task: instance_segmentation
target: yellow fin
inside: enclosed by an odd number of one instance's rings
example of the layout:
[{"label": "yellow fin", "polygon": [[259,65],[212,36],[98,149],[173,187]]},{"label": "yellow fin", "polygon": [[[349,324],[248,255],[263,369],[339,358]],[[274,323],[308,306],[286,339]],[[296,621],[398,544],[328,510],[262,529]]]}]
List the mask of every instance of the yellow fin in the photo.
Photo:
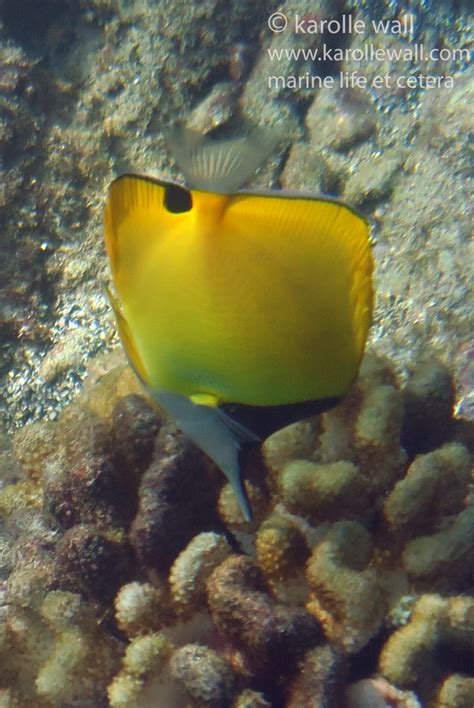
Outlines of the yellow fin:
[{"label": "yellow fin", "polygon": [[123,299],[123,290],[136,276],[137,271],[148,257],[153,244],[163,235],[176,227],[176,215],[191,209],[192,203],[190,192],[180,185],[170,182],[164,183],[137,175],[122,175],[111,184],[105,208],[104,219],[105,243],[115,284],[121,299]]},{"label": "yellow fin", "polygon": [[130,364],[138,377],[144,384],[148,384],[148,376],[140,356],[138,352],[128,324],[124,316],[116,299],[108,288],[107,293],[116,318],[119,336]]},{"label": "yellow fin", "polygon": [[[264,405],[312,400],[345,394],[354,379],[364,350],[373,306],[372,276],[373,262],[370,245],[370,228],[368,222],[353,209],[335,199],[295,193],[250,191],[237,193],[230,198],[222,225],[222,239],[227,233],[226,263],[231,263],[232,272],[245,273],[245,282],[241,287],[237,279],[231,292],[240,299],[233,311],[233,330],[237,341],[243,341],[254,357],[255,367],[242,361],[234,370],[235,377],[245,370],[242,382],[253,396],[253,401],[234,397],[234,401]],[[222,344],[219,340],[214,346],[221,351]]]}]

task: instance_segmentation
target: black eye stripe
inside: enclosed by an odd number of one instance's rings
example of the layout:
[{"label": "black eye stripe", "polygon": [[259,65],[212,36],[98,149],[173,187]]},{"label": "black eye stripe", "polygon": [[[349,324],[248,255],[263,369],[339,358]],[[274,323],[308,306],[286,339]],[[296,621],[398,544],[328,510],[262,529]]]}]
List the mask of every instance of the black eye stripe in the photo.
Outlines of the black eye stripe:
[{"label": "black eye stripe", "polygon": [[164,198],[163,202],[166,209],[170,212],[175,214],[186,212],[191,210],[193,205],[191,192],[183,187],[173,184],[166,184],[164,191]]}]

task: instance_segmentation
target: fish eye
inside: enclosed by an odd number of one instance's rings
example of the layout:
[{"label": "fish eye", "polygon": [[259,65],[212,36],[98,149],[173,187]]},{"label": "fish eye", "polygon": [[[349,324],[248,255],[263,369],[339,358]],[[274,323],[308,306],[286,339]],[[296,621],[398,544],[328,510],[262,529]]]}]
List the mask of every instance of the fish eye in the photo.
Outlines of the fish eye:
[{"label": "fish eye", "polygon": [[164,194],[164,205],[167,210],[172,213],[181,213],[189,211],[192,209],[192,197],[191,192],[182,186],[170,183],[165,185]]}]

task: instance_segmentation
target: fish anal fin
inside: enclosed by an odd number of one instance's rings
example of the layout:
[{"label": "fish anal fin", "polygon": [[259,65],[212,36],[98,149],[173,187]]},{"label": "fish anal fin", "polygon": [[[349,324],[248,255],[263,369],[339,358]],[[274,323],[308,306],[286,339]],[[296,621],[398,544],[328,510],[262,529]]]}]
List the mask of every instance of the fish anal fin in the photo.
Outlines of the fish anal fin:
[{"label": "fish anal fin", "polygon": [[210,457],[224,473],[231,486],[238,501],[243,515],[246,521],[251,520],[251,512],[246,492],[242,481],[241,454],[245,448],[259,443],[259,439],[242,425],[228,417],[220,408],[201,405],[197,405],[186,397],[168,392],[151,391],[150,392],[161,407],[165,409],[175,421],[177,426],[184,433]]}]

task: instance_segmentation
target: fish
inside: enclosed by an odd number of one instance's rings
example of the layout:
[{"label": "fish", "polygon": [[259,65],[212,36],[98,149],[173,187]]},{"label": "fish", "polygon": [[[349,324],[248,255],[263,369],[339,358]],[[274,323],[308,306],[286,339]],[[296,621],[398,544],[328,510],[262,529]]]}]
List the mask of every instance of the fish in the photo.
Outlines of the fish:
[{"label": "fish", "polygon": [[369,222],[353,208],[333,197],[297,191],[252,189],[243,187],[276,147],[277,137],[257,127],[238,138],[217,140],[183,128],[168,132],[167,144],[185,179],[181,182],[129,173],[117,177],[109,187],[104,214],[105,244],[114,285],[109,294],[122,344],[129,361],[148,393],[176,424],[224,473],[236,496],[244,519],[250,522],[252,515],[242,473],[249,452],[278,429],[334,407],[347,393],[357,375],[367,339],[373,310],[372,259]]}]

